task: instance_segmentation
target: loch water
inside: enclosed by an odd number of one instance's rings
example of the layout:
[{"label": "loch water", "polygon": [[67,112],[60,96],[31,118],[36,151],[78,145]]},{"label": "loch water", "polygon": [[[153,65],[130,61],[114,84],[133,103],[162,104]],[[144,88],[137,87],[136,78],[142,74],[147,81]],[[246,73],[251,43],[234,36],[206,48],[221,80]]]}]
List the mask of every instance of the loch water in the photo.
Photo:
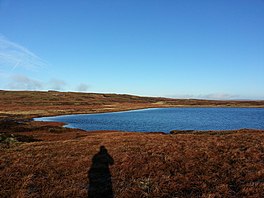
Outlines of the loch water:
[{"label": "loch water", "polygon": [[125,131],[148,132],[163,132],[168,133],[172,130],[229,130],[246,128],[253,129],[264,129],[264,108],[154,108],[152,109],[148,109],[120,112],[108,113],[92,114],[70,115],[49,117],[35,118],[36,121],[49,121],[62,122],[67,123],[65,127],[74,128],[79,128],[85,130],[116,130]]}]

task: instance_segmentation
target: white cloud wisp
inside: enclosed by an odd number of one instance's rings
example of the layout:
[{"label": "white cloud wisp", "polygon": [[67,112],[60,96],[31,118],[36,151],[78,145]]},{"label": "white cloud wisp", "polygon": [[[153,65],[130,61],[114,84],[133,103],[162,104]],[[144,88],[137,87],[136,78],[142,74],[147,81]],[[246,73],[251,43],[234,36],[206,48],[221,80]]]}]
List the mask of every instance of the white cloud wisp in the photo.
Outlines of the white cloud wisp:
[{"label": "white cloud wisp", "polygon": [[22,75],[15,75],[11,77],[11,81],[8,84],[8,88],[12,90],[41,90],[43,88],[43,84],[39,81],[34,79],[32,79],[26,76]]},{"label": "white cloud wisp", "polygon": [[12,71],[19,67],[24,69],[31,70],[35,70],[39,68],[45,68],[47,65],[47,63],[28,49],[18,44],[7,39],[7,38],[0,34],[0,68],[8,68]]}]

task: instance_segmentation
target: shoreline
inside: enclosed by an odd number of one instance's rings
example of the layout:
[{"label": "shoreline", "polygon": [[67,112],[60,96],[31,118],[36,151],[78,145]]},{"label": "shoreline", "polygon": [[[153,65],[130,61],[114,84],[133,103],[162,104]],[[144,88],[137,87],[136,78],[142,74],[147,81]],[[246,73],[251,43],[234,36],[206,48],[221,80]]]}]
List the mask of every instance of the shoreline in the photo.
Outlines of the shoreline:
[{"label": "shoreline", "polygon": [[61,92],[45,92],[23,91],[0,91],[0,119],[6,117],[11,117],[15,119],[27,119],[39,117],[44,117],[79,114],[85,114],[108,113],[143,109],[150,108],[264,108],[264,100],[250,101],[241,100],[243,101],[227,100],[223,101],[217,100],[182,99],[146,97],[142,97],[130,95],[110,94],[83,93]]},{"label": "shoreline", "polygon": [[[132,110],[121,111],[115,112],[111,112],[83,114],[73,114],[53,116],[41,117],[33,118],[32,121],[51,122],[62,122],[64,128],[77,129],[83,130],[88,132],[91,131],[110,131],[114,130],[128,132],[139,132],[146,133],[146,132],[150,133],[161,132],[166,134],[170,134],[172,133],[176,134],[176,131],[183,133],[189,133],[190,131],[194,133],[202,133],[214,131],[220,132],[221,131],[234,131],[246,129],[255,130],[264,130],[264,128],[257,125],[251,124],[250,123],[239,126],[233,126],[232,123],[222,123],[221,126],[215,127],[213,126],[204,128],[204,127],[195,126],[192,128],[185,127],[181,125],[177,128],[177,122],[174,127],[168,127],[172,129],[168,129],[165,125],[163,131],[159,126],[146,130],[142,127],[134,130],[133,126],[129,127],[121,127],[121,128],[116,125],[109,125],[112,127],[106,127],[108,126],[103,127],[97,126],[99,127],[87,127],[79,124],[75,122],[76,120],[81,119],[82,121],[83,116],[88,116],[87,118],[89,121],[89,116],[98,115],[102,116],[107,115],[113,116],[117,114],[127,113],[151,111],[169,109],[173,110],[176,109],[190,109],[189,107],[171,107],[169,108],[148,108]],[[231,107],[233,108],[225,107],[213,107],[207,108],[202,107],[196,108],[198,107],[192,107],[191,109],[223,109],[220,113],[224,113],[226,109],[239,109],[237,110],[246,109],[253,109],[257,110],[259,108],[251,108]],[[154,122],[149,126],[156,126]],[[238,116],[236,112],[234,117]],[[232,127],[223,127],[228,125]],[[75,121],[71,122],[73,118]],[[255,128],[254,126],[259,126]],[[104,119],[104,117],[101,118]],[[139,116],[140,118],[140,113]],[[191,125],[191,120],[190,123]]]},{"label": "shoreline", "polygon": [[[243,129],[239,130],[198,132],[194,131],[185,132],[177,131],[173,134],[153,132],[148,133],[113,131],[87,131],[62,127],[64,123],[33,121],[33,118],[61,114],[89,114],[108,111],[111,104],[111,111],[152,108],[163,107],[172,107],[171,103],[156,105],[157,99],[125,98],[114,95],[107,97],[100,95],[56,93],[44,93],[33,95],[34,92],[26,93],[9,92],[1,96],[0,91],[0,112],[6,112],[0,116],[0,185],[0,197],[87,197],[87,188],[89,181],[87,173],[92,165],[93,157],[99,150],[101,146],[105,147],[114,160],[114,165],[109,168],[112,176],[113,188],[116,198],[137,196],[146,197],[200,197],[260,197],[263,193],[263,164],[261,160],[264,153],[264,130]],[[264,106],[264,102],[259,104]]]}]

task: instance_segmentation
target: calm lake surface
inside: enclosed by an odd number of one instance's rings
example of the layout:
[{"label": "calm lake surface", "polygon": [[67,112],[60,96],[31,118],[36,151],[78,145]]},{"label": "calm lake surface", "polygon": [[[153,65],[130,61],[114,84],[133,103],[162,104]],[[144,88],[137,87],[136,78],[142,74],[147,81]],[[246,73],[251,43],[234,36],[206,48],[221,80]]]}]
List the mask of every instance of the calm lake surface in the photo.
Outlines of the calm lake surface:
[{"label": "calm lake surface", "polygon": [[67,123],[66,127],[73,128],[78,128],[86,130],[115,130],[128,131],[151,132],[164,132],[168,133],[172,130],[225,130],[246,128],[255,129],[264,129],[264,108],[156,108],[152,109],[136,110],[123,112],[79,115],[71,115],[50,117],[36,118],[33,120],[40,121],[54,121]]}]

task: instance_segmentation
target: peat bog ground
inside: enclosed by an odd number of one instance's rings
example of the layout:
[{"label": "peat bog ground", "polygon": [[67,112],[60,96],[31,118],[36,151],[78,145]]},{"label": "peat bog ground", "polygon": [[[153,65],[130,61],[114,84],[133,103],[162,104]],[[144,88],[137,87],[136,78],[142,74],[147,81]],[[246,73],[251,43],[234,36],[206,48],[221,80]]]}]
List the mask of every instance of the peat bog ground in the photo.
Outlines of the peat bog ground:
[{"label": "peat bog ground", "polygon": [[0,91],[0,197],[86,197],[90,193],[98,193],[103,197],[104,190],[111,197],[264,197],[264,130],[243,129],[234,131],[215,131],[182,133],[178,130],[171,134],[110,131],[97,131],[87,132],[82,130],[62,128],[63,123],[34,122],[30,118],[43,116],[82,113],[108,112],[124,110],[159,107],[199,106],[216,107],[220,106],[239,107],[264,107],[264,101],[219,101],[183,100],[160,98],[139,97],[135,96],[110,94],[96,94],[51,92],[16,92]]}]

